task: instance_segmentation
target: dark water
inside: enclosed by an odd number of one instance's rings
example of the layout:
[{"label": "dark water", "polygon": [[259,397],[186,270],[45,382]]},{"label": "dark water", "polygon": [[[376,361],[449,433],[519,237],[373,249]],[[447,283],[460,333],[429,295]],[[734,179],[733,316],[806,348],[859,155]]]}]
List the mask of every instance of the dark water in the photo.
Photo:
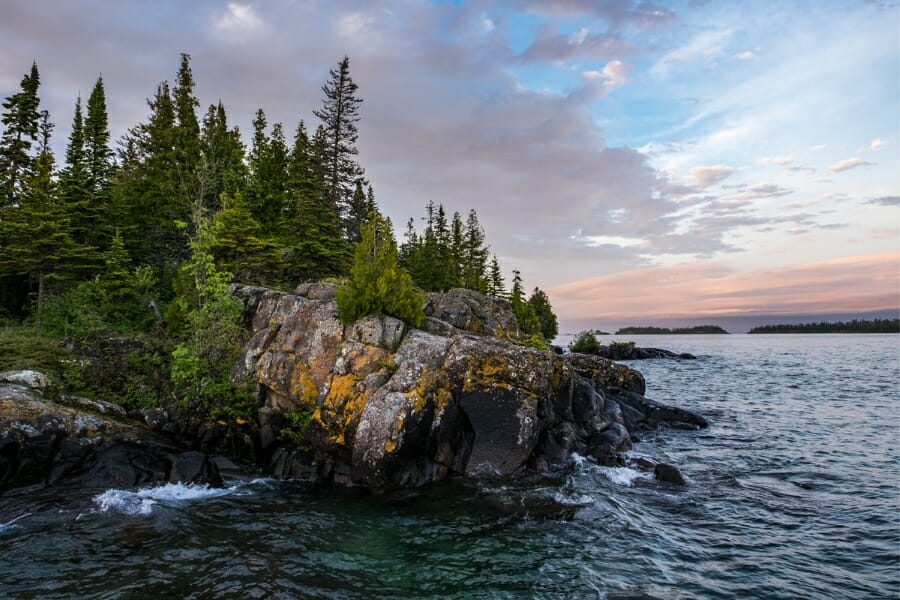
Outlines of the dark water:
[{"label": "dark water", "polygon": [[644,437],[633,453],[679,464],[690,482],[684,489],[658,486],[636,470],[601,468],[575,456],[564,474],[503,485],[441,485],[408,497],[374,498],[357,492],[316,489],[292,482],[257,481],[220,490],[174,486],[138,491],[72,490],[0,497],[0,596],[23,598],[374,598],[899,598],[900,586],[900,336],[867,335],[633,337],[641,344],[698,354],[698,361],[643,361],[635,364],[648,378],[648,396],[699,411],[712,422],[706,431],[660,430]]}]

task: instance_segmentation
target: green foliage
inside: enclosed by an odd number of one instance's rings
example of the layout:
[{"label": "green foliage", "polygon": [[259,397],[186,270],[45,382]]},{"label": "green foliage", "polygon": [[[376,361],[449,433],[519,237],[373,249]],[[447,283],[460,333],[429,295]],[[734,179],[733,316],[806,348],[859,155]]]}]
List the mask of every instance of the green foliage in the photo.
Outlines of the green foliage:
[{"label": "green foliage", "polygon": [[28,369],[42,372],[67,390],[80,390],[83,386],[84,364],[66,350],[59,341],[48,336],[36,329],[28,327],[4,327],[0,332],[0,371]]},{"label": "green foliage", "polygon": [[195,238],[191,242],[192,254],[181,270],[182,280],[189,283],[174,303],[183,313],[188,327],[185,338],[172,351],[171,376],[177,394],[185,403],[241,412],[247,401],[247,393],[230,384],[230,370],[240,352],[246,333],[240,323],[242,303],[229,293],[231,274],[217,269],[211,250],[216,241],[208,220],[200,220]]},{"label": "green foliage", "polygon": [[362,239],[355,249],[353,265],[348,282],[338,289],[336,297],[341,321],[347,325],[364,316],[372,314],[385,314],[399,318],[419,328],[424,321],[423,307],[425,302],[424,293],[414,288],[410,275],[399,266],[396,245],[389,220],[377,213],[372,213],[361,231]]},{"label": "green foliage", "polygon": [[6,98],[2,105],[3,113],[0,119],[4,129],[0,144],[0,185],[2,196],[0,200],[0,207],[15,205],[22,194],[24,185],[33,168],[34,160],[30,153],[31,147],[38,139],[40,115],[38,91],[40,80],[37,64],[33,63],[29,72],[21,80],[20,91]]},{"label": "green foliage", "polygon": [[541,350],[549,350],[549,346],[545,340],[541,335],[535,334],[528,338],[517,342],[517,345],[533,348]]},{"label": "green foliage", "polygon": [[545,340],[552,341],[558,333],[558,323],[557,318],[553,311],[546,293],[536,287],[528,301],[528,302],[538,322],[540,333]]},{"label": "green foliage", "polygon": [[592,331],[582,331],[569,345],[569,350],[574,353],[595,354],[600,350],[600,344]]},{"label": "green foliage", "polygon": [[279,437],[298,445],[304,445],[306,442],[305,437],[307,429],[312,420],[314,409],[311,407],[302,407],[304,408],[286,412],[284,415],[288,422],[287,426],[282,428],[279,433]]}]

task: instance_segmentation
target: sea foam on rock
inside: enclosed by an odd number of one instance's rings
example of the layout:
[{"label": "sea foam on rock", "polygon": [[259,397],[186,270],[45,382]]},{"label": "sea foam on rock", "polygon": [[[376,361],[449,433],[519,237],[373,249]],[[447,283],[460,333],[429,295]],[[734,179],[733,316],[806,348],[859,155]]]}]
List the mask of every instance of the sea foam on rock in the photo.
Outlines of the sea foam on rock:
[{"label": "sea foam on rock", "polygon": [[392,317],[367,317],[346,327],[340,323],[332,285],[302,285],[294,294],[247,286],[234,286],[234,294],[243,300],[251,338],[233,372],[233,381],[255,381],[261,406],[259,411],[260,439],[266,438],[262,461],[275,476],[360,485],[377,491],[420,485],[454,475],[473,477],[507,477],[529,469],[546,472],[563,466],[572,452],[592,457],[602,465],[621,465],[633,431],[665,422],[703,428],[707,421],[694,413],[660,404],[644,397],[645,383],[639,372],[601,357],[573,354],[563,356],[515,344],[519,332],[508,302],[468,290],[452,290],[444,294],[428,294],[426,331],[409,328]]}]

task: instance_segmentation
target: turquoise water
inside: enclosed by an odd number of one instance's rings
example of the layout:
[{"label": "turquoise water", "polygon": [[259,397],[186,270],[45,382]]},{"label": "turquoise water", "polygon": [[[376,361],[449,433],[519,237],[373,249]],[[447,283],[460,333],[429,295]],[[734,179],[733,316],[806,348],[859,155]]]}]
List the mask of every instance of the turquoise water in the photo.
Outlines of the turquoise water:
[{"label": "turquoise water", "polygon": [[376,498],[355,490],[318,489],[294,482],[259,480],[218,490],[172,485],[144,490],[47,490],[0,497],[0,596],[23,598],[377,598],[898,598],[900,591],[900,335],[731,335],[727,336],[632,336],[639,344],[696,354],[697,361],[650,360],[633,363],[647,377],[649,397],[701,412],[712,424],[704,431],[659,430],[645,435],[632,453],[678,464],[690,482],[685,488],[660,486],[638,470],[601,468],[576,455],[561,474],[503,483],[447,483],[411,494]]}]

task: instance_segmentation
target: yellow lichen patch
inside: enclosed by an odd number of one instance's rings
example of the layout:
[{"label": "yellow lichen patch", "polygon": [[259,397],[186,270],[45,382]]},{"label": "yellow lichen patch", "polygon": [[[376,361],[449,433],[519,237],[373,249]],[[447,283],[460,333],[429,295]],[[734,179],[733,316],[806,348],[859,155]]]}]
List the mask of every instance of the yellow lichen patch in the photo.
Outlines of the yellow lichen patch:
[{"label": "yellow lichen patch", "polygon": [[514,379],[515,375],[511,370],[508,360],[505,357],[498,355],[484,357],[481,363],[472,364],[467,370],[463,387],[463,391],[470,391],[477,388],[492,387],[496,387],[511,388],[510,379]]},{"label": "yellow lichen patch", "polygon": [[354,430],[357,425],[368,402],[368,395],[357,387],[359,380],[352,374],[333,376],[326,396],[323,401],[321,408],[314,416],[326,431],[330,432],[329,440],[336,445],[342,445],[346,444],[345,431]]},{"label": "yellow lichen patch", "polygon": [[387,438],[384,445],[385,453],[392,453],[397,450],[403,432],[406,414],[401,412],[394,421],[391,428],[392,430],[390,434]]},{"label": "yellow lichen patch", "polygon": [[290,396],[302,405],[315,406],[319,393],[319,389],[310,372],[304,363],[298,361],[292,374],[290,385]]}]

